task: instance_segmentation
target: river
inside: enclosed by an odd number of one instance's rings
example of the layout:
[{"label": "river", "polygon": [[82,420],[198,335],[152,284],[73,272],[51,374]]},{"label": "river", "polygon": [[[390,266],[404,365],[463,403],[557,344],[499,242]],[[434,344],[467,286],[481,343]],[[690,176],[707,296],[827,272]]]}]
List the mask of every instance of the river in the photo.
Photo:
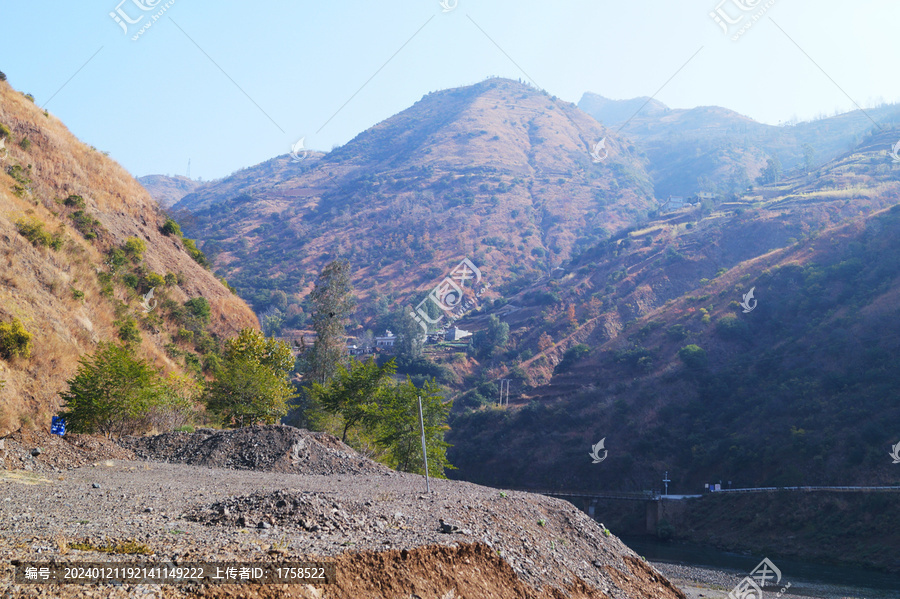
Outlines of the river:
[{"label": "river", "polygon": [[[825,565],[797,559],[772,557],[771,561],[778,567],[782,574],[782,583],[791,582],[791,594],[810,597],[847,597],[871,599],[900,599],[900,576],[845,566]],[[620,537],[628,546],[651,562],[662,564],[675,564],[734,574],[736,581],[750,573],[766,556],[751,556],[720,551],[710,547],[676,543],[665,543],[644,537]],[[777,592],[767,593],[763,596],[774,597]]]}]

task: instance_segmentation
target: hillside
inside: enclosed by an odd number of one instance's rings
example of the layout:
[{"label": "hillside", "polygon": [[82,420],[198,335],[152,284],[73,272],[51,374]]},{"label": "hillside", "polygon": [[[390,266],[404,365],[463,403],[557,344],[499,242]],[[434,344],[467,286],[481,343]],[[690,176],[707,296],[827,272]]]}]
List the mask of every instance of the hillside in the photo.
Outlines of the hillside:
[{"label": "hillside", "polygon": [[890,105],[784,126],[766,125],[722,107],[699,107],[691,109],[671,109],[654,100],[642,108],[647,99],[611,100],[597,94],[585,93],[577,106],[601,122],[632,140],[647,156],[657,198],[664,198],[670,195],[692,196],[699,191],[713,192],[725,197],[741,193],[760,176],[769,159],[778,159],[785,170],[806,169],[807,157],[814,166],[826,164],[857,145],[875,121],[881,123],[889,121],[900,122],[900,106]]},{"label": "hillside", "polygon": [[[166,220],[149,194],[114,161],[78,141],[56,117],[40,109],[5,82],[0,82],[0,135],[7,151],[0,151],[0,322],[6,326],[16,318],[32,336],[30,357],[0,358],[1,433],[28,423],[48,427],[60,404],[59,393],[76,370],[79,357],[94,350],[96,343],[141,335],[140,353],[171,373],[200,368],[201,344],[208,348],[245,327],[258,326],[254,313],[190,255],[190,242],[160,231]],[[211,308],[201,323],[192,320],[183,306],[187,300],[204,297]],[[155,286],[155,299],[148,314],[141,308],[142,296]],[[130,253],[123,249],[129,237],[144,243],[133,242]]]},{"label": "hillside", "polygon": [[[331,259],[345,257],[354,265],[354,279],[362,315],[374,315],[376,301],[410,303],[413,292],[433,287],[447,269],[466,256],[486,268],[485,274],[494,286],[520,286],[541,276],[576,253],[645,217],[656,206],[642,160],[631,145],[621,141],[578,109],[527,86],[503,79],[491,79],[476,85],[429,94],[412,107],[375,126],[326,155],[312,154],[299,162],[286,155],[239,172],[185,197],[175,207],[188,232],[204,241],[203,248],[221,271],[260,312],[275,304],[272,291],[284,291],[294,302],[310,289],[314,276]],[[589,150],[605,137],[609,158],[593,163]]]},{"label": "hillside", "polygon": [[136,179],[160,205],[167,208],[173,206],[185,196],[197,190],[204,183],[182,176],[147,175]]},{"label": "hillside", "polygon": [[[462,410],[452,424],[450,460],[460,468],[453,475],[486,484],[587,489],[641,490],[655,488],[667,469],[676,493],[700,492],[705,482],[733,481],[734,486],[825,484],[886,484],[894,481],[889,447],[900,440],[900,413],[893,397],[898,384],[896,313],[900,282],[900,222],[898,166],[886,153],[900,133],[896,128],[867,138],[859,147],[812,174],[753,191],[734,202],[679,212],[622,234],[575,259],[564,278],[509,299],[518,309],[505,317],[513,333],[509,351],[494,366],[495,378],[513,378],[513,403],[509,410],[478,407],[492,390],[469,392],[457,400]],[[587,455],[592,444],[605,437],[610,459],[594,466]],[[746,315],[739,304],[752,287],[759,306]],[[534,301],[552,295],[559,301]],[[546,334],[549,344],[542,348],[540,338]]]}]

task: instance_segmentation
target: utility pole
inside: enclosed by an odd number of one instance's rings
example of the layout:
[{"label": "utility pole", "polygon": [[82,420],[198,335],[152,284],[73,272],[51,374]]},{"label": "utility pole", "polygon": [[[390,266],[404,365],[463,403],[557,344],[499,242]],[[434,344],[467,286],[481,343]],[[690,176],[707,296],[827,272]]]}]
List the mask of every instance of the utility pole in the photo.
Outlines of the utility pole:
[{"label": "utility pole", "polygon": [[426,490],[430,495],[430,483],[429,478],[427,456],[426,441],[421,400],[421,396],[418,396],[418,405],[420,421],[421,435],[423,454],[426,482]]},{"label": "utility pole", "polygon": [[665,476],[662,482],[664,482],[665,486],[665,494],[667,497],[668,493],[668,483],[671,482],[668,478],[668,474],[666,470]]},{"label": "utility pole", "polygon": [[506,405],[508,406],[509,394],[509,385],[511,381],[510,379],[501,379],[500,382],[499,405],[502,407],[504,404],[504,388],[505,390]]}]

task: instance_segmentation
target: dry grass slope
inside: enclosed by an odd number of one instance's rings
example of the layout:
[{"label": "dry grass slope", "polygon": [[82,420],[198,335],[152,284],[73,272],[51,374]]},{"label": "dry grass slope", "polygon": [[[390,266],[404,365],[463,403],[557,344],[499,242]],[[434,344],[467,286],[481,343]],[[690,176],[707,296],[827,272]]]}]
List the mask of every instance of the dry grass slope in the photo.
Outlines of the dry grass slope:
[{"label": "dry grass slope", "polygon": [[[148,193],[118,163],[77,140],[60,121],[40,109],[5,82],[0,82],[0,122],[11,130],[11,138],[4,140],[7,152],[0,153],[0,323],[17,317],[33,335],[32,357],[0,362],[0,381],[6,381],[0,392],[0,433],[27,424],[49,426],[49,418],[59,408],[58,392],[65,388],[65,381],[74,374],[79,356],[92,351],[98,342],[115,339],[113,302],[101,295],[98,277],[106,251],[133,236],[145,241],[144,267],[155,273],[180,273],[181,284],[168,288],[168,296],[179,303],[203,295],[212,306],[211,333],[228,338],[242,328],[259,324],[251,310],[186,253],[181,241],[158,232],[165,219]],[[86,210],[106,231],[91,243],[78,232],[58,201],[75,194],[84,198]],[[144,331],[140,353],[168,371],[180,371],[163,350],[171,331],[164,325]],[[63,240],[59,251],[33,245],[17,231],[16,222],[26,216],[40,220],[49,234],[60,232]],[[139,297],[116,288],[115,298],[128,304],[132,313],[140,314]],[[32,143],[26,149],[18,144],[25,137]]]}]

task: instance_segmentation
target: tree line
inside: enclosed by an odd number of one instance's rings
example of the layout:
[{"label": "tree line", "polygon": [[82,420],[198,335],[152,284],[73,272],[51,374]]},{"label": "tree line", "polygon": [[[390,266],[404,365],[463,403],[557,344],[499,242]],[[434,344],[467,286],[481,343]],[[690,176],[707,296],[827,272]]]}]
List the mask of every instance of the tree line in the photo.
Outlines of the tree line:
[{"label": "tree line", "polygon": [[[164,375],[162,370],[138,355],[139,339],[100,343],[94,353],[82,357],[67,390],[61,392],[68,431],[79,433],[101,433],[110,436],[170,430],[192,431],[195,425],[233,428],[282,422],[333,433],[358,451],[401,471],[424,473],[418,406],[421,397],[430,475],[442,477],[451,464],[447,461],[445,435],[451,405],[433,378],[418,386],[408,377],[398,381],[394,359],[380,364],[373,358],[363,362],[347,354],[346,326],[355,309],[349,262],[339,260],[328,264],[319,276],[310,298],[313,309],[311,319],[316,341],[295,360],[289,344],[254,329],[246,329],[224,342],[220,357],[206,376]],[[403,337],[414,347],[419,342],[417,330],[410,328]]]}]

